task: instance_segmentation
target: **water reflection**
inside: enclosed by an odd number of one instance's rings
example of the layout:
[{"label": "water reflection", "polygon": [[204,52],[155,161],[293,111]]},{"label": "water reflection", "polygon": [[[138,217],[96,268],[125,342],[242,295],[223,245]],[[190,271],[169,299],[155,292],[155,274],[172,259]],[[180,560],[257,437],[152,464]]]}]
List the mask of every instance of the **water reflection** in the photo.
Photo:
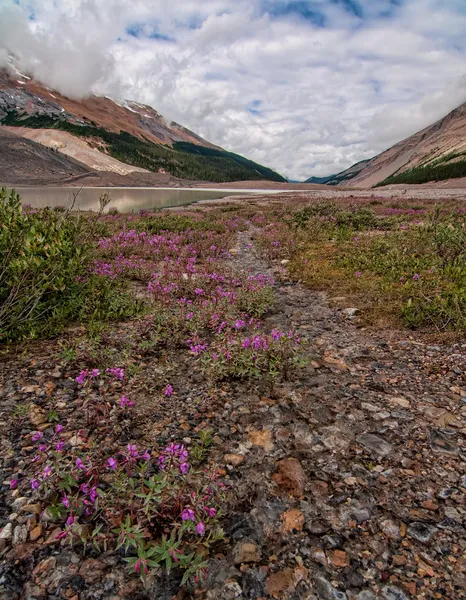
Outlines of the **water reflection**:
[{"label": "water reflection", "polygon": [[213,190],[191,189],[156,188],[79,188],[54,187],[42,188],[16,188],[24,204],[29,204],[35,208],[62,206],[68,206],[74,201],[74,210],[99,210],[99,197],[104,193],[109,193],[111,200],[107,210],[114,208],[123,213],[128,212],[136,212],[142,209],[160,209],[191,204],[201,200],[212,200],[234,195],[242,195],[259,192],[260,190]]}]

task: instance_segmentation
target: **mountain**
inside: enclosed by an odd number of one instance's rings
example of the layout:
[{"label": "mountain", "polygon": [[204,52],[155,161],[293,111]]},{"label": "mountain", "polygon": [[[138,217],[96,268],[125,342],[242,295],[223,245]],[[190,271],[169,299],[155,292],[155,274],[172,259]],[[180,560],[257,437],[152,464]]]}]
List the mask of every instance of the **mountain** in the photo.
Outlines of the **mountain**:
[{"label": "mountain", "polygon": [[89,174],[89,169],[85,166],[64,155],[42,146],[28,139],[23,138],[0,127],[0,173],[8,173],[8,178],[0,179],[1,183],[15,182],[21,182],[26,171],[27,175],[27,182],[33,185],[47,184],[51,181],[64,181],[72,179],[78,179]]},{"label": "mountain", "polygon": [[370,160],[364,160],[357,163],[351,167],[339,173],[325,177],[311,177],[303,183],[310,183],[330,185],[335,186],[343,183],[355,177],[366,167]]},{"label": "mountain", "polygon": [[327,185],[344,185],[359,188],[366,188],[391,184],[419,184],[462,177],[466,177],[466,102],[439,121],[393,146],[372,159],[358,163],[328,180]]},{"label": "mountain", "polygon": [[313,176],[309,178],[305,181],[302,183],[321,184],[326,184],[330,181],[336,176],[334,175],[329,175],[331,176],[321,177]]},{"label": "mountain", "polygon": [[153,172],[185,179],[219,182],[246,180],[264,180],[282,182],[287,181],[277,173],[270,169],[212,144],[177,123],[169,122],[153,108],[136,102],[93,96],[80,100],[67,98],[24,75],[12,67],[9,71],[0,69],[0,124],[2,128],[60,152],[94,171],[114,172],[120,175]]}]

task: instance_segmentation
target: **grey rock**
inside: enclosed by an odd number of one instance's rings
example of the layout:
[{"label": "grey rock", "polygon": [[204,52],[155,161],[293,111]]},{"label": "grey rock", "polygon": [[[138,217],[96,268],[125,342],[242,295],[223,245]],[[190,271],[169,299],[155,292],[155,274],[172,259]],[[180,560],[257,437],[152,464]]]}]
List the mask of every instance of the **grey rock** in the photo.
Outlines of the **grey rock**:
[{"label": "grey rock", "polygon": [[330,524],[323,519],[317,519],[314,519],[305,525],[305,528],[310,534],[318,536],[326,534],[330,529]]},{"label": "grey rock", "polygon": [[20,509],[29,502],[28,498],[22,497],[18,497],[13,501],[12,506],[14,510],[14,512],[19,512]]},{"label": "grey rock", "polygon": [[401,538],[401,535],[399,526],[389,519],[384,519],[380,524],[380,528],[387,537],[393,540],[397,540]]},{"label": "grey rock", "polygon": [[336,426],[329,426],[321,429],[319,433],[321,437],[322,442],[327,449],[331,451],[340,452],[344,452],[349,446],[351,442],[350,436],[348,436],[346,431],[342,431],[342,429]]},{"label": "grey rock", "polygon": [[425,544],[429,542],[433,535],[437,532],[437,528],[431,525],[425,523],[419,522],[412,522],[408,527],[408,535],[421,543]]},{"label": "grey rock", "polygon": [[444,500],[449,498],[454,494],[458,492],[458,488],[444,488],[439,491],[439,492],[437,496],[441,499],[445,499]]},{"label": "grey rock", "polygon": [[457,437],[457,433],[453,430],[447,429],[432,429],[430,433],[430,445],[432,449],[436,452],[453,455],[458,454],[459,450],[458,446],[456,442]]},{"label": "grey rock", "polygon": [[342,312],[346,317],[350,318],[350,319],[355,317],[359,312],[359,309],[354,307],[350,307],[343,310]]},{"label": "grey rock", "polygon": [[7,540],[11,540],[13,535],[13,526],[11,522],[10,522],[5,525],[5,527],[1,530],[0,535],[0,539]]},{"label": "grey rock", "polygon": [[238,542],[233,551],[233,559],[235,566],[243,563],[252,563],[259,562],[261,558],[261,551],[259,547],[253,542]]},{"label": "grey rock", "polygon": [[381,591],[381,600],[408,600],[408,598],[403,591],[398,588],[394,586],[385,586]]},{"label": "grey rock", "polygon": [[376,598],[372,592],[368,590],[363,590],[356,596],[356,600],[376,600]]},{"label": "grey rock", "polygon": [[462,519],[463,520],[461,515],[457,509],[453,507],[445,507],[444,511],[445,515],[446,518],[450,520],[458,523],[462,523]]},{"label": "grey rock", "polygon": [[27,539],[27,529],[25,525],[19,525],[14,528],[12,542],[14,546],[16,546],[25,543]]},{"label": "grey rock", "polygon": [[347,600],[347,595],[333,587],[327,580],[322,577],[315,578],[315,585],[318,596],[320,598],[323,600]]},{"label": "grey rock", "polygon": [[382,438],[376,435],[367,433],[361,435],[357,437],[357,441],[362,445],[368,450],[374,452],[380,456],[384,457],[391,453],[393,449],[393,446]]},{"label": "grey rock", "polygon": [[359,506],[353,506],[345,506],[340,509],[340,518],[342,522],[346,525],[351,521],[355,521],[359,524],[368,521],[371,517],[371,513],[367,508]]}]

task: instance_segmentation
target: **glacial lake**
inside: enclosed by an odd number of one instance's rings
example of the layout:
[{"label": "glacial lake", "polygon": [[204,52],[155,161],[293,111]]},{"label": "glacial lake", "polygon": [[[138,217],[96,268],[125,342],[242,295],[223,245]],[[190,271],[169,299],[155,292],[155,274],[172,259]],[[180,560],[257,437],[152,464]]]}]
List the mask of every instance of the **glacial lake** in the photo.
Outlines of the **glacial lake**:
[{"label": "glacial lake", "polygon": [[17,187],[16,191],[21,197],[22,203],[30,205],[34,208],[53,207],[59,206],[67,207],[74,203],[74,210],[99,210],[99,197],[105,193],[109,194],[111,201],[107,208],[108,211],[113,208],[122,213],[136,212],[142,209],[153,210],[192,204],[204,200],[213,200],[236,195],[267,194],[279,193],[279,190],[241,190],[190,188],[100,188],[54,187],[21,188]]}]

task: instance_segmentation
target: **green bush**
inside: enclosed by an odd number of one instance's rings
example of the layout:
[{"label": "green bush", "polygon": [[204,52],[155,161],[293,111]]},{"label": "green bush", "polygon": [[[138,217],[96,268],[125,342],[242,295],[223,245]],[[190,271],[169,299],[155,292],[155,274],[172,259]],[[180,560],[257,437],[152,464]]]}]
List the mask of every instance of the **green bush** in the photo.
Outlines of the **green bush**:
[{"label": "green bush", "polygon": [[117,318],[134,314],[135,307],[134,302],[113,284],[100,278],[87,276],[87,268],[91,257],[94,220],[71,216],[68,211],[61,213],[48,208],[37,211],[23,211],[19,197],[13,190],[9,195],[4,187],[0,192],[0,340],[15,340],[55,334],[71,321],[76,319]]}]

